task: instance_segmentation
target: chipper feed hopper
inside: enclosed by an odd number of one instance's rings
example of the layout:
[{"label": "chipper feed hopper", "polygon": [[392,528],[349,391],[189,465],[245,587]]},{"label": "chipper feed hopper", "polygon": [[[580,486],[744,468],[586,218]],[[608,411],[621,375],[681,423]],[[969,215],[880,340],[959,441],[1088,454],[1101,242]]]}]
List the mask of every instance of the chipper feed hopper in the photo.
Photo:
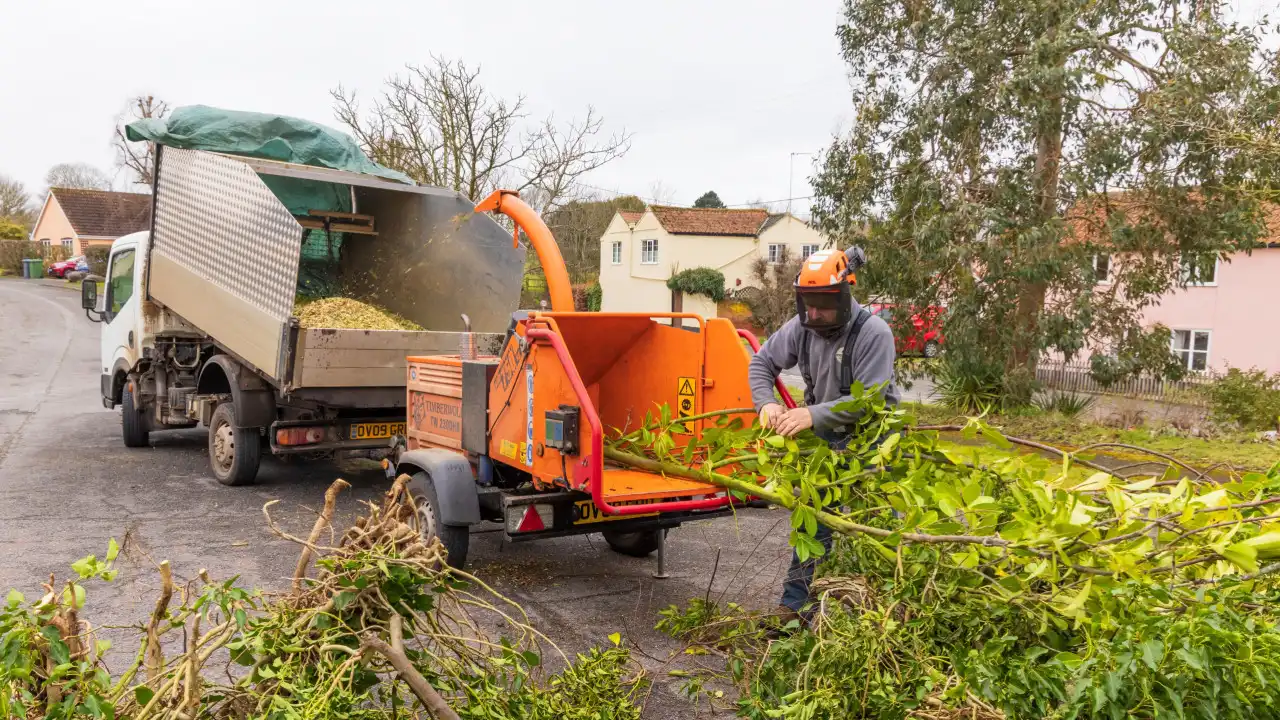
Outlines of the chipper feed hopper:
[{"label": "chipper feed hopper", "polygon": [[664,403],[675,417],[690,417],[689,429],[696,434],[715,419],[698,418],[708,412],[751,407],[747,368],[754,339],[725,319],[705,319],[693,314],[574,312],[563,261],[550,233],[537,215],[513,193],[499,192],[476,208],[508,214],[528,237],[547,276],[553,311],[516,313],[498,356],[433,355],[408,357],[408,445],[398,459],[398,471],[410,474],[424,532],[439,536],[449,550],[451,565],[464,563],[469,526],[486,519],[502,523],[506,538],[512,542],[600,531],[614,550],[639,557],[660,550],[666,530],[689,520],[730,512],[733,500],[719,486],[612,465],[603,458],[606,439],[638,427]]}]

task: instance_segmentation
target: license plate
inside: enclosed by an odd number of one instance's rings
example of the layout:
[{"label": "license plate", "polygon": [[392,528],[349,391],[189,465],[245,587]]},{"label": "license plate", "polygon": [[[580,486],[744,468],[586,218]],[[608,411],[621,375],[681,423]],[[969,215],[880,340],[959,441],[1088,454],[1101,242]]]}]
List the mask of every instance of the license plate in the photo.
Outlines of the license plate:
[{"label": "license plate", "polygon": [[[607,515],[601,512],[591,500],[575,502],[575,515],[573,524],[577,525],[645,517],[651,517],[660,514],[656,512],[624,515]],[[639,500],[637,501],[626,501],[618,503],[612,505],[633,505],[652,504],[658,502],[657,500]]]},{"label": "license plate", "polygon": [[349,440],[377,439],[388,438],[398,435],[405,435],[406,423],[402,422],[392,423],[357,423],[350,426]]}]

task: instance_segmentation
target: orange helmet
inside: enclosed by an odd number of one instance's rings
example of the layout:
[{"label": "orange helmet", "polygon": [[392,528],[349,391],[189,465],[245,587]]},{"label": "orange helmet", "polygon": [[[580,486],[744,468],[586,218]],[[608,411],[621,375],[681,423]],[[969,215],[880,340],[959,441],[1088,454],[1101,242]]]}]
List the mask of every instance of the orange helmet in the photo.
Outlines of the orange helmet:
[{"label": "orange helmet", "polygon": [[821,250],[806,258],[794,283],[798,315],[803,326],[821,333],[839,332],[852,318],[851,284],[856,284],[855,272],[866,262],[865,253],[861,248],[855,246],[844,252],[836,250]]}]

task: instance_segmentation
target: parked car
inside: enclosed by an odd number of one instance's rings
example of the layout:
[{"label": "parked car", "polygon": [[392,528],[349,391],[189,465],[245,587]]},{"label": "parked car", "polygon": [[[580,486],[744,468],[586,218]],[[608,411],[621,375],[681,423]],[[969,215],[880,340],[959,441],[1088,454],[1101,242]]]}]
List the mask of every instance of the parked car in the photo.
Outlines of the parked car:
[{"label": "parked car", "polygon": [[47,272],[49,276],[59,278],[64,278],[66,273],[77,270],[79,265],[85,263],[85,256],[79,256],[51,264],[48,268]]},{"label": "parked car", "polygon": [[89,266],[86,259],[81,258],[77,264],[75,268],[75,272],[88,273],[89,271]]},{"label": "parked car", "polygon": [[942,327],[946,311],[942,306],[929,306],[918,312],[911,308],[888,303],[870,305],[869,310],[886,321],[893,330],[897,352],[901,355],[916,354],[929,358],[937,357],[945,342]]}]

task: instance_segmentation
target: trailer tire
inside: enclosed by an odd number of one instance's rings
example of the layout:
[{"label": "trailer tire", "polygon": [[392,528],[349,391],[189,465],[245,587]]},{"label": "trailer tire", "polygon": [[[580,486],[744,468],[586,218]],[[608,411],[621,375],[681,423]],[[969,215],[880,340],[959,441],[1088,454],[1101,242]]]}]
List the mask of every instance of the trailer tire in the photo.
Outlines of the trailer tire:
[{"label": "trailer tire", "polygon": [[233,403],[221,403],[215,409],[210,419],[208,445],[211,469],[219,483],[230,486],[241,486],[253,483],[258,472],[261,456],[261,436],[258,428],[237,428],[235,411]]},{"label": "trailer tire", "polygon": [[146,423],[146,419],[135,405],[132,381],[126,381],[121,393],[122,417],[122,431],[124,446],[132,448],[149,446],[149,431]]},{"label": "trailer tire", "polygon": [[433,538],[438,538],[447,552],[447,564],[454,569],[462,569],[465,564],[469,548],[469,526],[444,525],[440,515],[440,503],[433,480],[425,471],[413,474],[407,489],[416,509],[414,524],[425,542],[429,542]]},{"label": "trailer tire", "polygon": [[646,557],[656,551],[660,542],[660,533],[665,533],[665,530],[656,530],[629,532],[607,531],[602,531],[603,537],[612,550],[621,554],[633,557]]}]

